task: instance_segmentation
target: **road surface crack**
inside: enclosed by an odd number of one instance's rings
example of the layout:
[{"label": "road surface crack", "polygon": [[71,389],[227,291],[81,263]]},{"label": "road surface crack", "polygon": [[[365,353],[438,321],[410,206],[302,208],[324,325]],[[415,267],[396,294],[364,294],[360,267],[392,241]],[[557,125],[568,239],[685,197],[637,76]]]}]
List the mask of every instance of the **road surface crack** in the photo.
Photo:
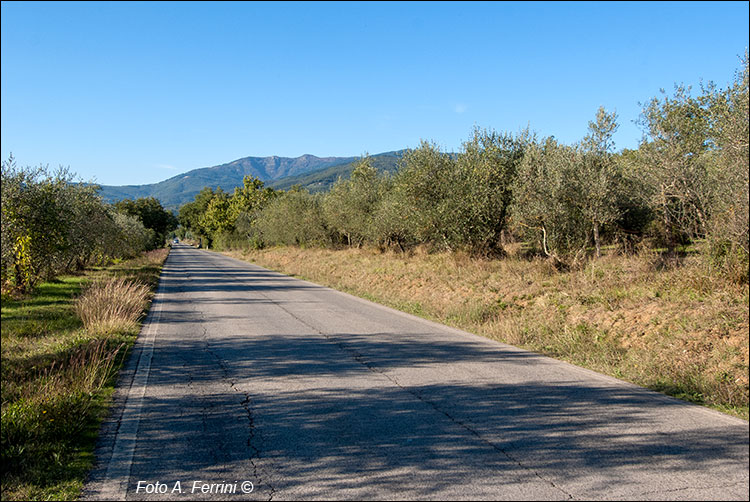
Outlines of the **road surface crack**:
[{"label": "road surface crack", "polygon": [[[261,449],[257,446],[256,430],[251,398],[249,394],[241,389],[230,375],[230,369],[227,363],[214,349],[211,345],[208,329],[205,325],[205,317],[202,311],[195,309],[200,320],[202,331],[201,338],[206,352],[215,360],[222,374],[221,380],[234,392],[239,394],[243,397],[239,402],[243,410],[248,422],[248,432],[246,445],[250,451],[250,455],[247,459],[252,467],[252,473],[253,477],[257,482],[258,486],[263,485],[267,487],[269,495],[267,500],[272,501],[276,493],[275,489],[267,479],[264,482],[258,462],[261,457],[262,453]],[[225,458],[230,458],[225,443],[220,442],[219,448],[223,453]],[[205,414],[204,412],[204,430],[205,428]],[[187,280],[194,280],[190,278]]]},{"label": "road surface crack", "polygon": [[691,490],[725,490],[725,489],[737,486],[746,486],[747,482],[738,482],[716,486],[690,486],[670,489],[656,490],[636,493],[626,496],[630,499],[636,499],[648,495],[672,493]]},{"label": "road surface crack", "polygon": [[239,387],[236,381],[230,377],[230,371],[226,362],[211,346],[207,330],[204,326],[203,328],[203,339],[205,346],[205,350],[214,358],[222,373],[222,379],[233,392],[239,393],[242,397],[240,403],[243,409],[248,422],[248,433],[246,444],[251,453],[248,459],[252,467],[253,476],[259,485],[263,485],[268,488],[269,496],[267,500],[270,501],[274,498],[276,491],[267,479],[264,482],[258,462],[262,455],[262,451],[257,445],[256,431],[254,415],[252,409],[252,403],[250,395]]}]

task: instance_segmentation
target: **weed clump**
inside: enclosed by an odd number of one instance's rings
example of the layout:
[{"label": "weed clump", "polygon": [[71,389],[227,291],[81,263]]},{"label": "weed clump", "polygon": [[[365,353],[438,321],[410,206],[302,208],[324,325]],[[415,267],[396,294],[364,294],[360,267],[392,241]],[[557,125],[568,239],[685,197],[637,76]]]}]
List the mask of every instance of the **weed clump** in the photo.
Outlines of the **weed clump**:
[{"label": "weed clump", "polygon": [[111,333],[130,330],[135,327],[148,301],[149,295],[149,287],[144,284],[122,278],[117,278],[101,282],[95,282],[79,297],[75,304],[75,310],[87,330],[98,333]]}]

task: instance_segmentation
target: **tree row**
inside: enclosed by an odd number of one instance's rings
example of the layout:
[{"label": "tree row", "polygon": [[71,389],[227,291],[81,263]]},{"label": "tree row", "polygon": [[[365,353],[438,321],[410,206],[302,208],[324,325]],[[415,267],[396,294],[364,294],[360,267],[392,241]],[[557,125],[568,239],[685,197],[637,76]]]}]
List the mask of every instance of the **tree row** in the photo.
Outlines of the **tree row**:
[{"label": "tree row", "polygon": [[1,200],[1,282],[3,291],[28,292],[39,282],[92,265],[103,264],[113,259],[133,257],[143,251],[163,246],[168,232],[177,226],[176,216],[165,210],[155,198],[122,201],[113,205],[103,204],[96,185],[75,182],[74,176],[66,169],[61,168],[53,172],[45,167],[18,167],[12,155],[2,163],[1,178],[2,185]]},{"label": "tree row", "polygon": [[645,245],[672,255],[694,242],[706,243],[708,258],[741,281],[747,281],[748,245],[748,66],[746,54],[732,83],[725,90],[708,83],[696,97],[686,86],[676,86],[671,96],[664,92],[644,105],[639,122],[645,134],[638,149],[615,151],[613,137],[618,127],[617,115],[600,108],[589,125],[587,135],[573,145],[562,144],[553,137],[540,138],[527,130],[514,135],[476,128],[458,153],[445,152],[428,140],[403,155],[395,175],[379,173],[365,156],[346,180],[340,179],[327,194],[311,194],[297,187],[285,192],[275,191],[250,177],[232,194],[206,188],[179,210],[183,234],[199,238],[206,245],[220,248],[281,245],[320,246],[374,246],[403,249],[419,245],[448,250],[462,249],[481,255],[502,255],[508,242],[522,240],[532,253],[544,254],[562,267],[574,266],[589,258],[599,256],[606,245],[628,250]]}]

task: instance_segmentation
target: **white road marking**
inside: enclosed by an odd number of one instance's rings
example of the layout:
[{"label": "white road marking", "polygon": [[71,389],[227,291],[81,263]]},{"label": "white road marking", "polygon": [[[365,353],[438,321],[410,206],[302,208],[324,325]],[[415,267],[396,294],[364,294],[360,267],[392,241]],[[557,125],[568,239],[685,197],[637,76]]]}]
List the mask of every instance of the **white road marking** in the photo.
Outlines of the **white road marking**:
[{"label": "white road marking", "polygon": [[116,435],[104,482],[99,493],[93,495],[92,500],[125,500],[132,466],[140,420],[141,410],[150,372],[155,337],[157,333],[162,311],[162,292],[160,283],[152,303],[152,307],[142,329],[143,341],[139,362],[128,393]]}]

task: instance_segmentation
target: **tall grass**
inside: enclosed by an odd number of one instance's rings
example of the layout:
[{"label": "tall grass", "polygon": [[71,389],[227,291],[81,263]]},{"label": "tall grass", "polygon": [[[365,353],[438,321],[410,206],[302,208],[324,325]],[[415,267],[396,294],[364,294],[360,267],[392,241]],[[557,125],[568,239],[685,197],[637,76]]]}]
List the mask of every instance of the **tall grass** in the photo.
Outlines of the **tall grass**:
[{"label": "tall grass", "polygon": [[116,278],[103,281],[94,282],[75,303],[75,312],[82,321],[85,328],[95,333],[110,333],[129,330],[136,326],[139,319],[148,300],[150,291],[147,285],[122,278]]},{"label": "tall grass", "polygon": [[2,476],[37,470],[52,459],[55,464],[63,464],[70,453],[68,443],[71,437],[75,437],[83,432],[89,424],[87,419],[96,403],[96,397],[114,375],[115,360],[124,343],[112,348],[106,340],[96,340],[74,350],[64,359],[53,362],[51,366],[39,371],[35,387],[25,387],[13,402],[2,408]]}]

